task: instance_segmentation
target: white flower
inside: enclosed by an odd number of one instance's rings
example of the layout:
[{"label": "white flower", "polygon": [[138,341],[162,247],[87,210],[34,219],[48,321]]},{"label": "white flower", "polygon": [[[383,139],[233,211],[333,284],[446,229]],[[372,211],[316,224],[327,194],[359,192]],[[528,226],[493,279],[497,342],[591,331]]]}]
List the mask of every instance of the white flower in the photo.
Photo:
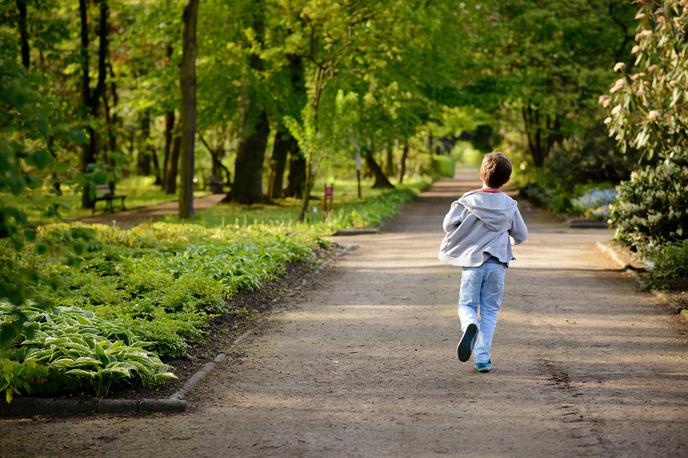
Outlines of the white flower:
[{"label": "white flower", "polygon": [[610,90],[611,93],[614,93],[621,89],[625,86],[625,81],[623,78],[619,78],[614,84]]},{"label": "white flower", "polygon": [[644,30],[636,34],[635,39],[637,41],[638,41],[644,38],[648,37],[652,35],[652,31],[648,30]]},{"label": "white flower", "polygon": [[632,54],[637,54],[640,50],[640,46],[638,45],[634,45],[631,51]]},{"label": "white flower", "polygon": [[607,108],[609,105],[611,101],[611,100],[608,96],[604,95],[600,95],[598,99],[598,103],[604,108]]},{"label": "white flower", "polygon": [[611,123],[612,122],[612,118],[610,117],[606,117],[603,122],[607,125]]},{"label": "white flower", "polygon": [[611,112],[612,114],[613,115],[617,115],[621,113],[621,109],[622,109],[621,105],[618,105],[614,107]]},{"label": "white flower", "polygon": [[653,73],[657,70],[658,66],[656,64],[652,64],[647,68],[648,72]]},{"label": "white flower", "polygon": [[617,62],[614,66],[613,70],[616,72],[622,71],[626,68],[626,64],[623,62]]},{"label": "white flower", "polygon": [[659,118],[660,114],[657,110],[652,110],[648,113],[647,118],[650,122],[654,122]]}]

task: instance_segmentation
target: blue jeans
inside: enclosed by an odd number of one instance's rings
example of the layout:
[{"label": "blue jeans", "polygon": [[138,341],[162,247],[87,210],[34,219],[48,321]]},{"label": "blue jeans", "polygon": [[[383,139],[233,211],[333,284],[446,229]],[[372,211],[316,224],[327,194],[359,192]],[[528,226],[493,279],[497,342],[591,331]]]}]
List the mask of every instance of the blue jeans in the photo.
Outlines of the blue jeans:
[{"label": "blue jeans", "polygon": [[[490,258],[479,267],[464,267],[462,271],[458,313],[463,333],[470,323],[475,323],[479,330],[473,353],[475,363],[486,363],[490,361],[490,350],[496,324],[498,312],[502,303],[504,288],[505,271],[506,267],[494,258]],[[480,313],[480,319],[478,319],[478,309]]]}]

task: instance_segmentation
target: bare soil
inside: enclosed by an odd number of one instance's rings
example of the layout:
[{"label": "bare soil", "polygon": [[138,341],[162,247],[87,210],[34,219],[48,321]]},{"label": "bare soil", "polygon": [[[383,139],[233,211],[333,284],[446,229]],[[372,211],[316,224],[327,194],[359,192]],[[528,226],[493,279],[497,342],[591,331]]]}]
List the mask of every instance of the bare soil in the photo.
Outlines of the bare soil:
[{"label": "bare soil", "polygon": [[522,208],[531,232],[529,240],[514,251],[517,258],[507,272],[507,290],[493,346],[493,372],[476,374],[471,363],[459,363],[454,352],[458,333],[456,306],[460,271],[436,261],[442,218],[452,200],[464,190],[475,187],[474,177],[463,174],[456,180],[440,181],[411,204],[380,234],[347,238],[361,246],[324,274],[306,296],[285,299],[253,338],[243,341],[239,349],[188,396],[193,408],[183,414],[59,419],[0,420],[0,456],[434,456],[684,456],[688,447],[688,326],[613,266],[595,247],[596,241],[609,239],[611,232],[599,229],[569,229],[540,211]]}]

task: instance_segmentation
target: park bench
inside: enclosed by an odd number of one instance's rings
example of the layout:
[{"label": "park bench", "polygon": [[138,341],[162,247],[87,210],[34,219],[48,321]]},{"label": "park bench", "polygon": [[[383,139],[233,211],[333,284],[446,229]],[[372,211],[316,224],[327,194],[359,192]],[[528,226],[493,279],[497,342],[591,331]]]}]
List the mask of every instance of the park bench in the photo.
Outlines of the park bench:
[{"label": "park bench", "polygon": [[112,192],[109,185],[105,184],[106,185],[95,185],[95,196],[93,204],[93,214],[96,210],[96,203],[99,201],[106,201],[106,211],[114,211],[113,204],[113,200],[119,199],[121,206],[121,210],[126,210],[124,202],[126,195],[117,195]]}]

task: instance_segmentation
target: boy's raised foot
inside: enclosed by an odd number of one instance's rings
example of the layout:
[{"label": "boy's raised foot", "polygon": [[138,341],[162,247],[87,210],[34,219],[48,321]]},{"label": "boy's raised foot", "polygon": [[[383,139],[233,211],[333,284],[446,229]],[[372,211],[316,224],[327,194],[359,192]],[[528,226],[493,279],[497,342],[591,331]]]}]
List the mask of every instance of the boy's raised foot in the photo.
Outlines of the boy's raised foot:
[{"label": "boy's raised foot", "polygon": [[472,323],[467,326],[466,330],[463,335],[457,346],[457,351],[458,359],[463,362],[468,361],[470,357],[474,347],[477,335],[478,329],[477,324]]},{"label": "boy's raised foot", "polygon": [[491,366],[490,362],[486,362],[488,363],[476,363],[475,366],[476,370],[481,373],[486,373],[490,372],[491,368]]}]

